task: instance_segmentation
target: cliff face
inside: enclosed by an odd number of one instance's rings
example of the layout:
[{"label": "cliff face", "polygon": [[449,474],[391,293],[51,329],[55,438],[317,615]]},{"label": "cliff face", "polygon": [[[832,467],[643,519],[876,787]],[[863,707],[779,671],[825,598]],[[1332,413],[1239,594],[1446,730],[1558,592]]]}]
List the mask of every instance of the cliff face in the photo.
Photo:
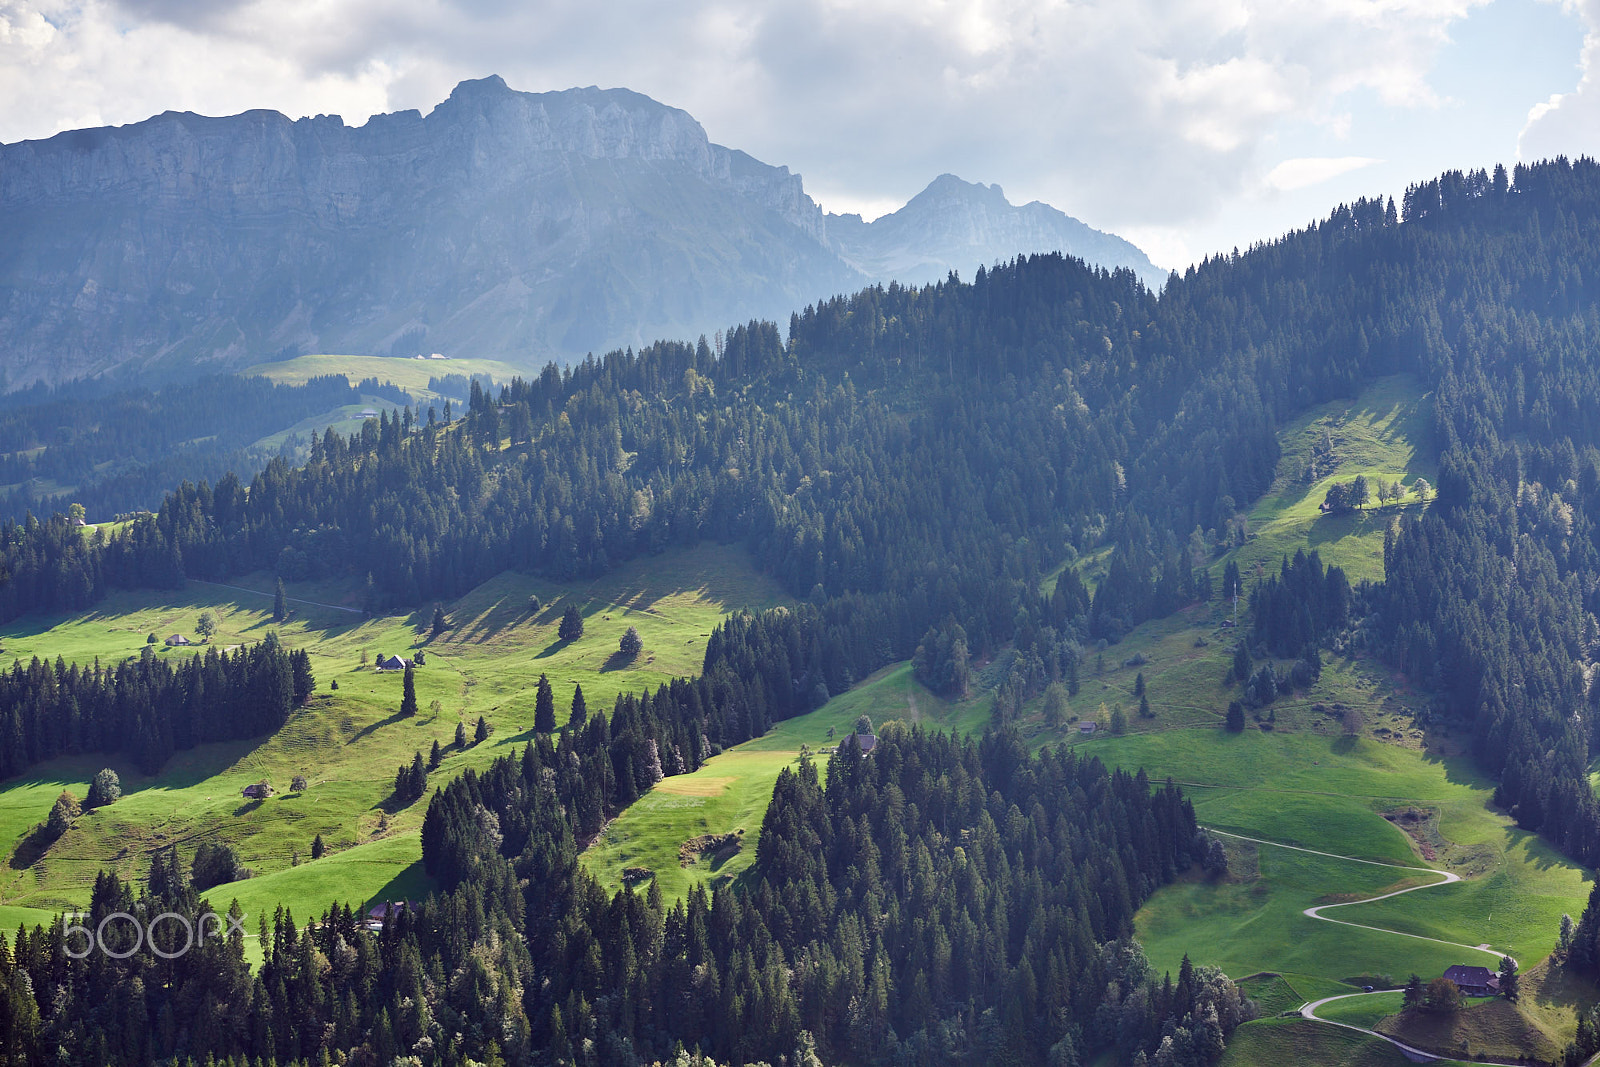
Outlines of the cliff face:
[{"label": "cliff face", "polygon": [[1021,252],[1067,250],[1109,265],[1123,261],[1080,237],[1092,234],[1145,261],[1135,248],[1039,204],[1013,209],[996,187],[972,186],[946,175],[903,210],[869,225],[854,216],[824,216],[793,173],[711,143],[692,116],[627,90],[578,89],[540,94],[515,92],[493,77],[462,84],[426,117],[414,110],[376,116],[357,129],[330,115],[295,121],[266,110],[218,119],[170,112],[130,126],[68,132],[47,140],[0,146],[0,386],[10,389],[127,368],[167,375],[195,368],[221,370],[311,351],[409,355],[432,351],[534,364],[668,337],[688,339],[756,316],[786,322],[791,310],[875,280],[929,281]]},{"label": "cliff face", "polygon": [[969,280],[978,267],[1026,253],[1059,251],[1107,268],[1128,267],[1149,286],[1158,290],[1167,277],[1140,249],[1122,238],[1092,228],[1038,200],[1024,205],[1011,205],[998,185],[973,184],[946,173],[938,178],[900,210],[865,224],[857,215],[827,216],[828,234],[840,256],[867,275],[880,280],[896,279],[907,284],[923,284],[942,280],[952,271]]},{"label": "cliff face", "polygon": [[293,121],[271,111],[215,119],[171,112],[127,127],[81,131],[0,147],[0,360],[7,387],[97,373],[130,361],[159,368],[198,363],[229,367],[300,351],[403,352],[434,350],[528,361],[710,330],[754,315],[784,318],[794,306],[865,281],[825,247],[822,211],[803,193],[800,177],[711,143],[690,115],[621,89],[519,94],[492,78],[463,84],[426,118],[414,111],[378,116],[356,129],[331,116]]}]

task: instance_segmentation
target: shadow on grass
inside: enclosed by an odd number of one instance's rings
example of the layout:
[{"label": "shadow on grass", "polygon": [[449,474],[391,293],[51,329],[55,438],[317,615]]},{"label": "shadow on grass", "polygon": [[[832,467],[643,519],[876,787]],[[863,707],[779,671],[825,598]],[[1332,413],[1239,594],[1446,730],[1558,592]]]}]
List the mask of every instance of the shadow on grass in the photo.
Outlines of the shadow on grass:
[{"label": "shadow on grass", "polygon": [[394,724],[407,717],[397,710],[385,718],[369,724],[358,731],[345,742],[346,746],[353,744],[363,739],[382,727]]},{"label": "shadow on grass", "polygon": [[437,882],[426,873],[422,861],[418,859],[400,871],[364,904],[362,913],[379,903],[393,901],[423,901],[438,890]]},{"label": "shadow on grass", "polygon": [[641,653],[625,653],[619,649],[611,654],[600,668],[601,673],[611,672],[628,669],[636,664]]}]

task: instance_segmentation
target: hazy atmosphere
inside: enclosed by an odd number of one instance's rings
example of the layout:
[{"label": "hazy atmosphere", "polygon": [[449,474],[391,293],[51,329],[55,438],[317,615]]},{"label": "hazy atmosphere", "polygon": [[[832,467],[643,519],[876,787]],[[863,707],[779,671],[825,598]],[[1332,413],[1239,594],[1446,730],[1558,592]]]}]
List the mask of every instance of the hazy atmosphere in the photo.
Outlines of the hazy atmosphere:
[{"label": "hazy atmosphere", "polygon": [[276,0],[270,2],[4,0],[0,13],[0,141],[46,137],[62,130],[135,121],[170,108],[217,115],[268,107],[292,116],[335,112],[354,125],[376,112],[435,106],[458,81],[499,72],[514,89],[541,91],[586,85],[625,86],[692,113],[714,140],[802,173],[809,193],[827,210],[875,215],[898,207],[941,171],[1003,185],[1014,204],[1039,198],[1099,228],[1121,233],[1168,267],[1305,224],[1341,198],[1402,191],[1407,182],[1444,169],[1594,152],[1600,135],[1593,64],[1600,49],[1598,0],[1366,0],[1205,3],[1195,0],[912,4],[881,0],[849,4],[788,0],[760,6],[701,0],[677,4],[417,0]]}]

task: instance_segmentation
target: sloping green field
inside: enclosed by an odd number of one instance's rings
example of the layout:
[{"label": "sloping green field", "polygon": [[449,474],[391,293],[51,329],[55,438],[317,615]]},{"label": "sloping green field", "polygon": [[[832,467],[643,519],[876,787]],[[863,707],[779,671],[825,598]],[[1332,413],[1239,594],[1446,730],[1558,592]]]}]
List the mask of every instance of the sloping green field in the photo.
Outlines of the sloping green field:
[{"label": "sloping green field", "polygon": [[[630,866],[650,868],[667,900],[680,896],[693,884],[734,878],[753,863],[764,814],[779,772],[799,761],[803,747],[814,753],[837,744],[852,731],[859,716],[866,714],[876,727],[893,720],[921,723],[929,727],[967,733],[980,731],[989,718],[989,697],[953,703],[932,694],[915,681],[909,663],[888,667],[811,713],[775,724],[768,733],[710,759],[694,774],[665,779],[613,821],[581,858],[585,867],[613,891],[622,884],[622,871]],[[738,834],[740,847],[690,859],[679,850],[694,837]]]},{"label": "sloping green field", "polygon": [[314,377],[343,374],[353,385],[370,378],[395,385],[422,401],[433,399],[438,395],[428,389],[430,378],[452,375],[487,375],[497,382],[508,382],[515,376],[530,377],[536,371],[495,360],[473,359],[418,360],[410,358],[352,355],[311,354],[288,360],[254,365],[241,373],[247,376],[263,376],[277,383],[299,385]]},{"label": "sloping green field", "polygon": [[[114,594],[92,612],[52,619],[25,619],[0,631],[0,655],[105,662],[142,653],[149,633],[190,635],[201,609],[219,618],[218,646],[259,641],[269,630],[310,653],[318,684],[315,698],[271,738],[206,746],[178,754],[155,776],[146,778],[125,762],[89,756],[53,761],[0,788],[0,843],[11,862],[0,871],[0,904],[53,908],[81,905],[98,869],[142,878],[153,850],[175,845],[186,858],[203,839],[228,841],[261,878],[214,891],[214,898],[283,903],[303,918],[339,898],[359,904],[407,885],[409,897],[423,895],[417,839],[425,803],[387,810],[395,769],[439,740],[447,756],[431,787],[472,767],[481,769],[531,736],[535,681],[545,672],[555,688],[561,722],[580,683],[590,708],[607,709],[619,694],[699,672],[708,635],[729,611],[778,605],[782,592],[753,571],[741,550],[708,544],[619,567],[594,583],[566,585],[505,573],[446,606],[452,626],[437,638],[428,636],[428,609],[413,616],[367,619],[348,606],[357,592],[344,583],[290,585],[292,617],[282,626],[271,623],[270,576],[249,576],[233,587],[194,582],[173,593]],[[64,788],[81,798],[94,771],[108,763],[120,772],[125,795],[116,805],[87,813],[41,857],[29,855],[25,839]],[[428,662],[415,673],[421,713],[409,720],[397,717],[402,678],[361,666],[381,653],[408,653],[425,649]],[[568,599],[577,601],[586,619],[586,636],[572,643],[558,640],[555,627]],[[620,638],[629,625],[639,629],[645,650],[630,660],[616,654]],[[243,801],[241,788],[265,778],[280,792],[262,801]],[[484,744],[470,744],[471,725],[482,714],[494,731]],[[323,860],[309,861],[311,841],[320,834],[331,852]],[[452,744],[458,722],[468,725],[469,746],[457,751]],[[296,773],[309,779],[305,794],[287,791]],[[193,654],[157,643],[163,657]],[[530,613],[529,595],[539,595],[544,609]]]}]

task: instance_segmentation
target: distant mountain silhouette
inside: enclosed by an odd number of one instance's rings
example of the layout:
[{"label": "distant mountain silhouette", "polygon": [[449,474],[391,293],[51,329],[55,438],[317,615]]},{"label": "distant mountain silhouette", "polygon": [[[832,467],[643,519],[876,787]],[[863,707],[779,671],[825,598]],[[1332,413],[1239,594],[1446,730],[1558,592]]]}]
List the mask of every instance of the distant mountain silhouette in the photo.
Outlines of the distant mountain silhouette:
[{"label": "distant mountain silhouette", "polygon": [[1040,204],[1011,207],[998,189],[943,176],[899,212],[866,225],[856,216],[824,216],[793,173],[712,143],[692,116],[622,88],[522,94],[493,77],[462,83],[426,117],[414,110],[376,116],[357,128],[332,115],[294,120],[268,110],[215,119],[172,111],[129,126],[78,131],[0,147],[0,371],[6,389],[124,369],[166,376],[195,368],[226,369],[312,351],[407,355],[434,351],[532,364],[668,337],[690,337],[757,316],[784,322],[797,307],[878,280],[927,281],[1026,251],[1064,250],[1108,266],[1129,265],[1148,281],[1160,277],[1136,248]]},{"label": "distant mountain silhouette", "polygon": [[1127,267],[1150,287],[1159,289],[1168,273],[1154,266],[1142,251],[1122,238],[1097,230],[1039,201],[1016,207],[1006,199],[1000,186],[969,183],[951,174],[941,175],[900,210],[865,224],[859,215],[828,215],[826,221],[829,241],[848,263],[876,280],[919,284],[942,280],[953,270],[969,279],[977,267],[1012,258],[1019,253],[1059,251],[1108,268]]}]

